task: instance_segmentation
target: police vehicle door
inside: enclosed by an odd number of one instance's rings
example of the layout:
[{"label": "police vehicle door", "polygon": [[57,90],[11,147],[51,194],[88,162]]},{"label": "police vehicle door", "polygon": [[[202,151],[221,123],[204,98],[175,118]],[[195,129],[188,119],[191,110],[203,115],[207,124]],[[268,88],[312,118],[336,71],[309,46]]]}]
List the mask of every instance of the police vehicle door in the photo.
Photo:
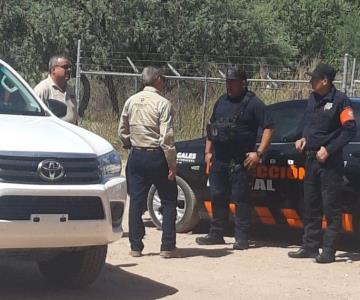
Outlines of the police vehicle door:
[{"label": "police vehicle door", "polygon": [[[304,156],[295,150],[295,141],[301,137],[303,125],[303,117],[307,102],[302,100],[296,100],[273,104],[269,106],[269,109],[275,124],[275,130],[271,145],[261,163],[256,167],[253,189],[253,201],[255,208],[262,208],[270,220],[271,224],[280,223],[286,223],[290,217],[296,219],[300,213],[303,199],[302,182],[305,174],[304,165]],[[257,140],[260,141],[261,135],[260,133]],[[263,212],[259,210],[258,214]]]}]

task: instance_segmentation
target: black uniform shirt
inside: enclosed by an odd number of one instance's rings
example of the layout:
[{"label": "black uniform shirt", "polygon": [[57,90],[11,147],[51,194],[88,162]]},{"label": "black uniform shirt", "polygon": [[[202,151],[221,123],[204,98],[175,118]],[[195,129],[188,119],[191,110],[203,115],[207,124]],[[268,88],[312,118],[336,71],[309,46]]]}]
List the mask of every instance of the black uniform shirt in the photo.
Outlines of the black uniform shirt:
[{"label": "black uniform shirt", "polygon": [[319,150],[321,146],[325,147],[330,155],[342,150],[342,149],[356,134],[356,125],[354,115],[349,98],[344,94],[339,91],[333,86],[331,90],[327,95],[321,96],[313,92],[310,96],[305,114],[305,124],[302,136],[306,138],[306,150],[315,151]]},{"label": "black uniform shirt", "polygon": [[[213,142],[214,158],[227,163],[233,159],[237,161],[244,159],[245,154],[255,150],[258,128],[273,128],[273,122],[270,115],[267,111],[267,106],[258,98],[253,93],[251,98],[245,109],[239,125],[237,131],[236,141],[228,143]],[[216,120],[233,118],[233,117],[239,110],[240,104],[247,92],[250,93],[247,89],[243,94],[236,98],[232,98],[225,94],[219,98],[214,107],[212,115],[209,122],[212,123]]]}]

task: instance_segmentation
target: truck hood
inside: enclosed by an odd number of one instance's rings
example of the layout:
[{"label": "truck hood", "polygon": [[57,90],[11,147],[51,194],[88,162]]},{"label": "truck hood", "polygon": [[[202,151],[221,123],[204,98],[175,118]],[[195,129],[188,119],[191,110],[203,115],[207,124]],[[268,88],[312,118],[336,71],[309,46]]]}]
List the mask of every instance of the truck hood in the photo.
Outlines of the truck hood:
[{"label": "truck hood", "polygon": [[99,136],[79,127],[63,121],[53,116],[42,117],[34,116],[4,115],[0,114],[0,151],[13,152],[28,152],[55,153],[94,154],[97,156],[107,153],[113,150],[112,145]]}]

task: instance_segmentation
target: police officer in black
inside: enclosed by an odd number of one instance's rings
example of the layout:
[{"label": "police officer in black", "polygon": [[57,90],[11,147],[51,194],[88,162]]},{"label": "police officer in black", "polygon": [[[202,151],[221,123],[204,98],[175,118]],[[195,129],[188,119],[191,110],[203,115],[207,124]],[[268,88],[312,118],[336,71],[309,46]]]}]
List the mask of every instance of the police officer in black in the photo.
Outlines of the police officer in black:
[{"label": "police officer in black", "polygon": [[[302,246],[298,251],[288,252],[289,257],[296,258],[315,258],[317,263],[330,263],[335,261],[335,242],[341,227],[342,204],[337,195],[342,182],[343,170],[343,147],[356,135],[356,127],[354,115],[350,101],[346,95],[338,91],[333,84],[336,73],[334,68],[326,64],[319,64],[312,73],[306,73],[312,77],[310,81],[313,91],[309,98],[305,116],[305,123],[302,138],[295,143],[297,151],[305,152],[306,158],[305,168],[306,172],[304,180],[304,232]],[[321,243],[322,227],[322,219],[324,213],[328,225],[322,237],[322,253],[318,254]]]},{"label": "police officer in black", "polygon": [[[269,146],[273,132],[273,123],[263,102],[247,89],[247,80],[245,72],[236,67],[230,67],[226,73],[226,85],[227,93],[220,97],[216,103],[207,129],[207,136],[205,152],[205,160],[207,165],[212,164],[209,176],[213,216],[209,235],[195,239],[199,245],[205,245],[224,244],[224,230],[228,221],[230,200],[236,203],[235,224],[235,241],[233,248],[237,250],[249,249],[248,236],[251,219],[251,207],[249,195],[252,182],[251,171],[258,163]],[[259,126],[264,129],[261,142],[256,150],[256,139]]]}]

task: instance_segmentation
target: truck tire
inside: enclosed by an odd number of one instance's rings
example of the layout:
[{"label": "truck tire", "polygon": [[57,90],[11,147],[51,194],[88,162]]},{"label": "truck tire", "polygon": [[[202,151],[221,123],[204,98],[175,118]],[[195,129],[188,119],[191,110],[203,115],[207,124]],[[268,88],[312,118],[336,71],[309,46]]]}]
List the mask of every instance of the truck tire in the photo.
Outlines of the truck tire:
[{"label": "truck tire", "polygon": [[51,260],[38,262],[39,270],[47,281],[53,284],[74,288],[78,288],[86,286],[94,282],[100,273],[105,263],[107,252],[107,245],[100,246],[93,246],[85,248],[81,250],[69,251],[68,252],[64,251]]},{"label": "truck tire", "polygon": [[[177,177],[176,180],[179,192],[178,197],[177,211],[176,228],[177,233],[183,233],[191,231],[198,223],[200,219],[197,204],[197,200],[194,192],[185,180],[180,177]],[[147,204],[148,211],[153,223],[157,228],[161,229],[162,224],[162,220],[161,203],[155,186],[152,186],[149,191],[148,195]]]}]

